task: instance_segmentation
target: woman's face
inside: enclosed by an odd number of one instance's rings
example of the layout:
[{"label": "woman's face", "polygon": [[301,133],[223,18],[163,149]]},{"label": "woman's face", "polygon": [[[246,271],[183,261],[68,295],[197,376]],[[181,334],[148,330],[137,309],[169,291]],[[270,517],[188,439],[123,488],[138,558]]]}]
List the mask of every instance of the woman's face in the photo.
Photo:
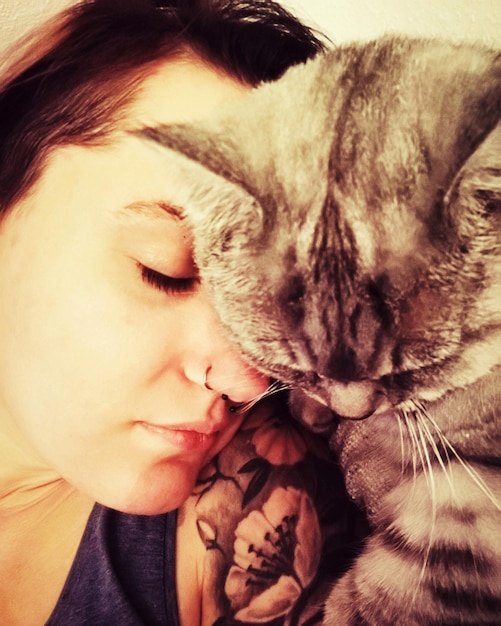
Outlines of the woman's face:
[{"label": "woman's face", "polygon": [[[246,365],[232,350],[221,332],[205,294],[197,283],[188,232],[163,202],[166,195],[161,160],[154,149],[125,135],[108,147],[63,147],[54,153],[40,182],[0,225],[0,419],[3,428],[14,436],[24,452],[55,476],[60,476],[101,503],[124,511],[151,514],[176,508],[189,495],[200,468],[229,441],[243,417],[229,412],[229,405],[250,399],[264,390],[269,382]],[[245,93],[246,88],[195,60],[165,62],[147,81],[126,123],[131,126],[192,120],[210,114],[222,104]],[[215,392],[204,387],[204,373],[210,368],[208,382]],[[227,394],[232,401],[223,401],[221,393]]]}]

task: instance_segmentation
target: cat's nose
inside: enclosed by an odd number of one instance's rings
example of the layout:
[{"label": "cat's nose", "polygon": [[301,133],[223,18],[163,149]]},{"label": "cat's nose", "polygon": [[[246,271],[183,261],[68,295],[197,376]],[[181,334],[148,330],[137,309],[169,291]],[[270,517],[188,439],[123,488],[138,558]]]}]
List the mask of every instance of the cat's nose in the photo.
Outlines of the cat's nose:
[{"label": "cat's nose", "polygon": [[342,418],[358,420],[367,418],[389,405],[386,394],[379,384],[373,381],[358,381],[345,383],[330,380],[327,385],[328,399],[329,408]]}]

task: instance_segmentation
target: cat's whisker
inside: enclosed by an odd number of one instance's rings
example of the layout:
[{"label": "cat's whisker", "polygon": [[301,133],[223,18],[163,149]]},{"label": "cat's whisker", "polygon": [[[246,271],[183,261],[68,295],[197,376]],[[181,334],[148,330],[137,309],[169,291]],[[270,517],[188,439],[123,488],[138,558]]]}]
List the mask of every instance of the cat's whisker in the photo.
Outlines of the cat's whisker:
[{"label": "cat's whisker", "polygon": [[470,464],[465,461],[455,448],[448,440],[441,432],[439,427],[431,415],[427,414],[426,417],[432,424],[436,430],[442,434],[443,439],[446,443],[448,448],[452,453],[454,457],[468,474],[473,481],[499,511],[501,511],[501,504],[480,475]]},{"label": "cat's whisker", "polygon": [[422,422],[419,418],[419,412],[413,412],[416,420],[416,425],[420,440],[420,449],[422,452],[422,460],[424,456],[425,463],[423,466],[423,472],[428,476],[427,480],[430,490],[433,526],[436,518],[436,508],[437,504],[436,487],[432,461],[430,455],[429,448],[427,444],[429,441],[426,431],[422,428]]},{"label": "cat's whisker", "polygon": [[[437,431],[435,427],[434,431],[441,445],[442,449],[442,453],[446,459],[446,463],[450,473],[452,472],[451,459],[449,444],[447,439],[441,431]],[[426,411],[423,414],[427,421],[431,422],[428,415]]]},{"label": "cat's whisker", "polygon": [[283,381],[278,380],[274,380],[269,386],[265,393],[269,394],[273,394],[285,391],[291,390],[293,387],[291,384],[282,382]]},{"label": "cat's whisker", "polygon": [[414,600],[416,600],[422,583],[425,579],[428,567],[429,558],[434,542],[434,537],[437,519],[437,500],[436,485],[432,460],[430,456],[430,448],[428,444],[432,441],[429,430],[423,428],[423,420],[420,411],[415,408],[413,414],[420,442],[419,447],[422,461],[424,458],[426,462],[422,464],[422,469],[428,483],[430,492],[431,517],[428,535],[428,540],[424,554],[423,561],[419,578],[419,583],[416,587],[414,595]]},{"label": "cat's whisker", "polygon": [[453,481],[453,474],[450,451],[449,444],[447,439],[439,429],[438,432],[436,428],[429,418],[429,416],[425,410],[422,414],[423,418],[423,427],[429,428],[429,424],[433,425],[435,437],[437,437],[443,451],[439,450],[437,441],[433,440],[436,447],[436,454],[440,464],[451,481]]},{"label": "cat's whisker", "polygon": [[[233,387],[238,386],[238,390],[244,390],[249,388],[255,384],[252,382],[246,382],[245,375],[248,372],[255,372],[254,368],[248,364],[243,371],[242,381],[236,383],[234,374],[223,374],[215,375],[211,372],[210,382],[212,387],[217,390],[223,392],[228,392],[228,387]],[[264,393],[290,390],[293,385],[274,379],[269,385]]]},{"label": "cat's whisker", "polygon": [[437,462],[441,467],[449,485],[451,494],[455,498],[456,496],[454,483],[450,465],[450,461],[445,442],[442,434],[435,431],[446,453],[447,459],[447,463],[445,463],[435,440],[429,426],[430,422],[427,418],[428,417],[423,407],[416,405],[416,415],[419,421],[420,427],[426,436],[429,446],[434,453]]},{"label": "cat's whisker", "polygon": [[[403,420],[408,436],[408,441],[410,449],[410,455],[412,467],[412,489],[415,491],[417,487],[419,474],[418,467],[418,455],[420,458],[420,462],[425,478],[429,483],[426,473],[426,467],[424,463],[420,440],[416,431],[416,418],[415,413],[410,407],[401,408],[399,413]],[[432,536],[430,534],[428,547],[426,551],[424,561],[420,573],[419,581],[421,583],[425,575]],[[412,596],[411,603],[414,604],[417,600],[419,593],[420,585],[416,585],[415,590]]]},{"label": "cat's whisker", "polygon": [[284,383],[280,381],[276,380],[271,383],[266,390],[256,396],[250,400],[240,404],[236,408],[236,412],[246,412],[250,410],[259,402],[270,396],[287,391],[291,389],[291,385]]},{"label": "cat's whisker", "polygon": [[417,437],[413,412],[409,410],[405,410],[401,413],[405,416],[405,424],[409,438],[409,444],[411,448],[411,452],[413,475],[413,482],[415,486],[418,475],[418,458],[420,456],[421,466],[424,466],[423,460],[418,437]]},{"label": "cat's whisker", "polygon": [[[211,388],[223,394],[231,399],[231,390],[238,386],[239,392],[244,392],[248,389],[253,388],[254,383],[246,382],[244,377],[241,382],[236,385],[234,375],[232,374],[223,374],[218,376],[211,375],[210,382]],[[233,405],[237,408],[233,412],[245,410],[249,410],[253,406],[259,401],[273,394],[288,390],[291,386],[276,380],[269,384],[265,391],[252,398],[248,401]],[[249,371],[253,370],[251,366],[247,366]]]},{"label": "cat's whisker", "polygon": [[[397,411],[394,415],[397,422],[398,427],[399,431],[399,436],[401,455],[401,474],[403,475],[405,471],[405,461],[406,457],[405,452],[404,427],[402,421],[405,421],[405,417],[404,412]],[[414,471],[415,467],[414,465]],[[415,475],[415,470],[414,474]]]},{"label": "cat's whisker", "polygon": [[[421,468],[429,489],[431,506],[431,517],[428,537],[428,541],[424,556],[419,579],[420,583],[424,580],[426,573],[430,553],[433,543],[433,539],[437,516],[437,507],[436,488],[431,459],[429,453],[426,435],[421,428],[418,412],[415,410],[406,411],[406,423],[411,439],[414,443],[414,448],[417,452],[419,456],[421,464]],[[413,601],[417,600],[418,591],[420,585],[416,585],[416,590],[413,597]],[[416,460],[414,457],[414,486],[416,479]]]}]

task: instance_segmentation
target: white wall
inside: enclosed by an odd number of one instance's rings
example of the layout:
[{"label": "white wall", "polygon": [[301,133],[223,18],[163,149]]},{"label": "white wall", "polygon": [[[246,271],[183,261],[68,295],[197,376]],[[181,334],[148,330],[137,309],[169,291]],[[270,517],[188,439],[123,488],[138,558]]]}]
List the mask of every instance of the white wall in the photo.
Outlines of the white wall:
[{"label": "white wall", "polygon": [[4,48],[36,24],[44,20],[63,7],[73,4],[75,0],[0,0],[0,49]]},{"label": "white wall", "polygon": [[482,40],[487,43],[501,45],[501,0],[283,0],[283,4],[293,9],[295,13],[305,21],[318,27],[328,34],[335,43],[357,39],[365,39],[377,36],[386,32],[402,32],[416,35],[437,36],[441,35],[456,39]]},{"label": "white wall", "polygon": [[[280,0],[286,5],[291,8],[304,20],[328,33],[335,43],[358,38],[368,38],[390,31],[408,32],[414,34],[437,35],[442,34],[452,38],[480,39],[490,43],[501,45],[501,0]],[[3,47],[23,33],[30,27],[64,6],[72,4],[74,0],[0,0],[0,47]]]}]

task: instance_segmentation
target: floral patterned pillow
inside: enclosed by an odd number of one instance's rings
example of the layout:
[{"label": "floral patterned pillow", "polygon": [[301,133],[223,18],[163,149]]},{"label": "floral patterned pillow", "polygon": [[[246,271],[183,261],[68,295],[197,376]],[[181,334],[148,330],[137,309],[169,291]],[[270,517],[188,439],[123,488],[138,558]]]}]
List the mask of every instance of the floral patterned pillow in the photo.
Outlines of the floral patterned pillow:
[{"label": "floral patterned pillow", "polygon": [[204,558],[204,593],[211,593],[215,613],[214,626],[227,626],[241,624],[269,624],[275,626],[321,624],[322,602],[334,580],[344,572],[361,547],[365,531],[364,520],[346,494],[341,474],[324,441],[303,430],[288,413],[286,403],[278,396],[267,400],[254,408],[233,440],[204,470],[200,476],[192,500],[198,534],[206,550]]}]

